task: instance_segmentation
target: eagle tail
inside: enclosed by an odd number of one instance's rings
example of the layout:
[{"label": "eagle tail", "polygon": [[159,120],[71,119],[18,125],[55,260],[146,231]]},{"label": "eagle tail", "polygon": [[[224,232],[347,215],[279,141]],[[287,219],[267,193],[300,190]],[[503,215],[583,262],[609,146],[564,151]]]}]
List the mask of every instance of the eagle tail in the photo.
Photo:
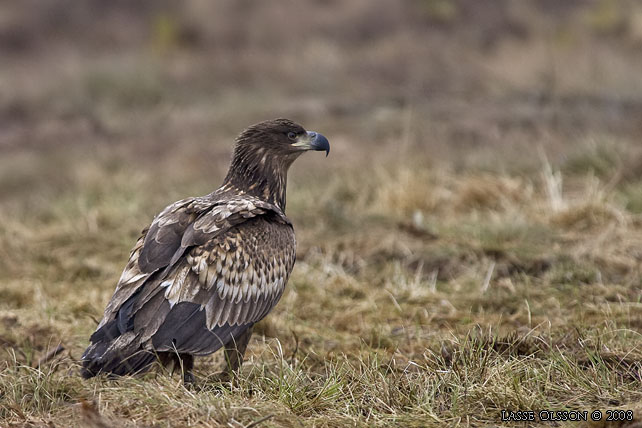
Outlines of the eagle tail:
[{"label": "eagle tail", "polygon": [[136,374],[146,372],[156,359],[155,353],[142,349],[137,340],[137,335],[131,331],[120,334],[117,323],[113,321],[98,329],[92,336],[90,346],[86,349],[81,358],[82,366],[80,373],[83,378],[87,379],[103,373],[113,376],[119,376]]}]

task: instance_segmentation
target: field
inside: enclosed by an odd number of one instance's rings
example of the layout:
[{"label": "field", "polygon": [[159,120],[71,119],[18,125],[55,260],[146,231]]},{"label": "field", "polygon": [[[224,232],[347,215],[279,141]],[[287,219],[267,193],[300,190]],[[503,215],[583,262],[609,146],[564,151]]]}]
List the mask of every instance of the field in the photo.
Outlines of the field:
[{"label": "field", "polygon": [[[589,411],[587,422],[545,421],[546,426],[642,427],[642,8],[634,1],[555,1],[393,0],[318,1],[126,2],[32,1],[0,3],[0,318],[0,427],[153,427],[537,426],[545,422],[501,421],[501,410]],[[140,231],[166,205],[180,198],[208,193],[222,183],[235,136],[248,125],[272,117],[288,117],[327,136],[333,149],[328,158],[318,153],[305,154],[290,170],[287,211],[297,231],[297,262],[283,298],[269,316],[257,325],[240,375],[230,383],[216,382],[220,355],[196,360],[197,388],[185,389],[178,374],[156,370],[137,378],[81,380],[78,363]],[[607,410],[631,411],[633,420],[606,423]],[[602,422],[591,421],[591,411],[602,410]]]}]

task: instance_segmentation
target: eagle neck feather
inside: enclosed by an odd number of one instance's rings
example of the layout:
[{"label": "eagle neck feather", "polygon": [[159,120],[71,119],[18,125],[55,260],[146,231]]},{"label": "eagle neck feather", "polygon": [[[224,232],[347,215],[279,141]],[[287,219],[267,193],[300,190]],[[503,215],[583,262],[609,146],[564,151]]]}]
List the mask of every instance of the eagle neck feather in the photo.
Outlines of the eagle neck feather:
[{"label": "eagle neck feather", "polygon": [[294,160],[287,156],[280,156],[269,153],[266,149],[257,148],[251,145],[238,144],[235,148],[231,165],[223,184],[226,187],[230,187],[240,192],[257,197],[278,206],[281,210],[285,212],[286,200],[287,174],[289,167]]}]

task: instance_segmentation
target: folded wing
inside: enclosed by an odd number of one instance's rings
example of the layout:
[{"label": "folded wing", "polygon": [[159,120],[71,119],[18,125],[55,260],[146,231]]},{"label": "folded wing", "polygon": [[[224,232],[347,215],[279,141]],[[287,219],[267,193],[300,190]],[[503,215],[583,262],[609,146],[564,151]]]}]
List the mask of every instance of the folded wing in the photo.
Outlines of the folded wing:
[{"label": "folded wing", "polygon": [[138,240],[98,329],[91,338],[92,346],[100,341],[113,340],[113,336],[127,335],[130,349],[137,342],[136,348],[161,352],[170,351],[203,355],[213,352],[228,343],[266,315],[279,300],[295,261],[295,241],[292,226],[277,206],[253,198],[235,197],[224,201],[210,202],[201,197],[180,201],[166,208]]}]

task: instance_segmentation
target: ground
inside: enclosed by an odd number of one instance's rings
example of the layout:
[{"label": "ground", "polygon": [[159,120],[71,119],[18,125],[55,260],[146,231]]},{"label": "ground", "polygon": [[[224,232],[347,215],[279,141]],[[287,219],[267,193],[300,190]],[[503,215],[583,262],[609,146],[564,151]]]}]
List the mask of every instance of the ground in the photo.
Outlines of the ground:
[{"label": "ground", "polygon": [[[642,11],[636,2],[492,1],[489,8],[471,0],[378,1],[378,2],[291,1],[276,7],[266,2],[112,2],[22,2],[2,5],[0,101],[0,427],[72,427],[525,426],[523,422],[501,420],[501,411],[588,411],[588,422],[558,422],[558,426],[642,426],[642,386]],[[226,173],[234,136],[251,123],[278,116],[288,117],[330,138],[330,157],[310,152],[293,165],[289,180],[287,211],[298,236],[297,264],[280,304],[256,328],[239,378],[223,385],[214,379],[220,356],[197,359],[198,387],[185,389],[179,375],[158,370],[137,378],[81,380],[77,364],[140,231],[169,202],[215,190]],[[606,410],[632,410],[633,421],[606,423]],[[600,409],[605,420],[591,423],[591,411]]]}]

